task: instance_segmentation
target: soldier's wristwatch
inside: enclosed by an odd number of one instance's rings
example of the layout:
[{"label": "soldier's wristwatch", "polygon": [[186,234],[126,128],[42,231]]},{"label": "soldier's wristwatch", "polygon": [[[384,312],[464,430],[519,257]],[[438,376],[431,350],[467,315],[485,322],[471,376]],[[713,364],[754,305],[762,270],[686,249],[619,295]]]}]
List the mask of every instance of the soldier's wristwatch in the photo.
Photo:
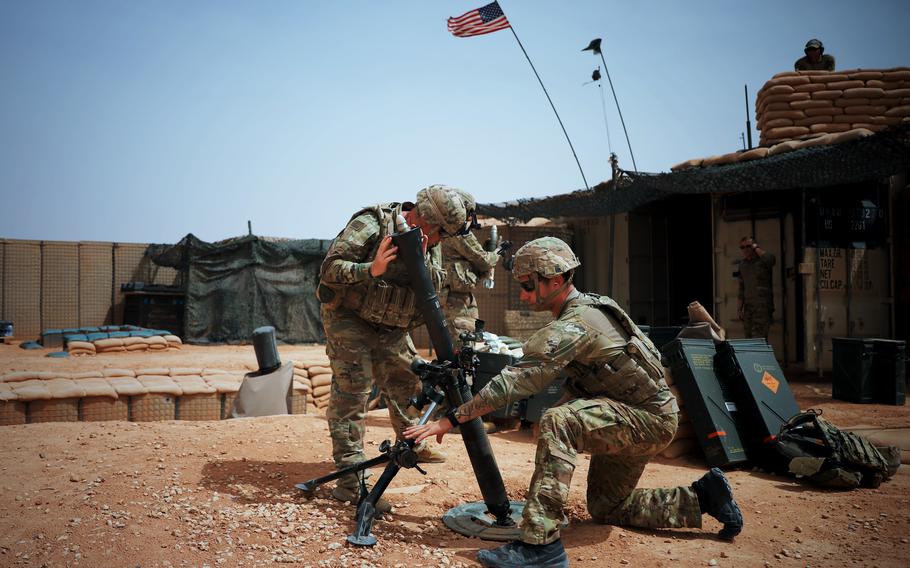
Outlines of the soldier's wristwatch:
[{"label": "soldier's wristwatch", "polygon": [[445,414],[445,418],[449,421],[453,428],[458,427],[460,424],[455,414],[454,410],[451,410]]}]

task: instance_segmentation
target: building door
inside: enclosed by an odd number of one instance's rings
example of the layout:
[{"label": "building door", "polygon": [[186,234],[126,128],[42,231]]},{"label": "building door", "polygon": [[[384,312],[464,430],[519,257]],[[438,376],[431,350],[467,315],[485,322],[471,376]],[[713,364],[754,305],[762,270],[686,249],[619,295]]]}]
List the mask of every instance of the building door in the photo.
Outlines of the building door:
[{"label": "building door", "polygon": [[712,283],[712,244],[711,201],[709,195],[689,195],[675,197],[652,204],[629,214],[629,280],[630,314],[636,323],[657,326],[685,325],[687,321],[687,305],[693,301],[699,301],[710,310],[713,296]]}]

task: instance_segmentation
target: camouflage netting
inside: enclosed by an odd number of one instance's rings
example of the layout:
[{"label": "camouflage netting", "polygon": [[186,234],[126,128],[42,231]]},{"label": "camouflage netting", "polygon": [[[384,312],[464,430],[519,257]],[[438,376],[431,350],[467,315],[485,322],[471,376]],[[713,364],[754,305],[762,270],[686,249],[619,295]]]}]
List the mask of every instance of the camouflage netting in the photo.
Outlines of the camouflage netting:
[{"label": "camouflage netting", "polygon": [[530,198],[495,204],[478,204],[478,213],[500,219],[525,221],[537,217],[590,217],[630,211],[654,201],[675,195],[709,193],[729,193],[817,188],[879,179],[910,169],[910,125],[902,124],[871,136],[828,146],[810,147],[746,162],[656,174],[624,172],[614,192],[609,181],[591,189],[543,198]]},{"label": "camouflage netting", "polygon": [[150,245],[146,254],[158,265],[176,268],[185,272],[187,281],[184,338],[193,343],[229,343],[249,341],[254,329],[266,325],[275,326],[277,339],[290,343],[325,341],[315,290],[320,265],[331,241],[317,239],[295,240],[281,240],[250,236],[229,239],[215,243],[207,243],[189,234],[175,245]]}]

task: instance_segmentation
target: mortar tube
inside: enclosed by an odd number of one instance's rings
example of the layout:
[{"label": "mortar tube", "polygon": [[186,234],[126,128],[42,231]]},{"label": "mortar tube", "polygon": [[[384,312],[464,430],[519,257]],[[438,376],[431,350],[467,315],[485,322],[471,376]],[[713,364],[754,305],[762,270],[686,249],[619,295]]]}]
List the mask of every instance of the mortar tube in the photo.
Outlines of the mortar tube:
[{"label": "mortar tube", "polygon": [[[425,263],[421,240],[422,233],[418,227],[392,236],[393,242],[398,249],[398,258],[404,263],[409,275],[411,288],[415,295],[415,303],[423,317],[429,335],[437,354],[437,360],[449,362],[454,366],[459,365],[443,311]],[[461,435],[487,509],[495,518],[498,525],[511,525],[510,504],[499,468],[480,417],[460,424]],[[472,398],[468,384],[462,380],[456,384],[449,380],[442,386],[451,409],[457,408]]]}]

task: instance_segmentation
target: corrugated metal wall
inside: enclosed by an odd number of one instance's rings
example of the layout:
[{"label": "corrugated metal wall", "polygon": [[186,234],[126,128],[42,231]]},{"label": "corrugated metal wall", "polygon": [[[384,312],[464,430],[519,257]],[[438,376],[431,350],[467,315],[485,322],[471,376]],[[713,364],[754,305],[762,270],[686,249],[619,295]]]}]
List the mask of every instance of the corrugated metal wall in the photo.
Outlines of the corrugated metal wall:
[{"label": "corrugated metal wall", "polygon": [[136,281],[152,284],[178,284],[179,273],[174,269],[156,267],[144,254],[147,245],[133,243],[71,242],[0,239],[0,319],[14,322],[14,335],[21,340],[37,339],[43,330],[122,323],[123,298],[119,288],[122,283]]}]

